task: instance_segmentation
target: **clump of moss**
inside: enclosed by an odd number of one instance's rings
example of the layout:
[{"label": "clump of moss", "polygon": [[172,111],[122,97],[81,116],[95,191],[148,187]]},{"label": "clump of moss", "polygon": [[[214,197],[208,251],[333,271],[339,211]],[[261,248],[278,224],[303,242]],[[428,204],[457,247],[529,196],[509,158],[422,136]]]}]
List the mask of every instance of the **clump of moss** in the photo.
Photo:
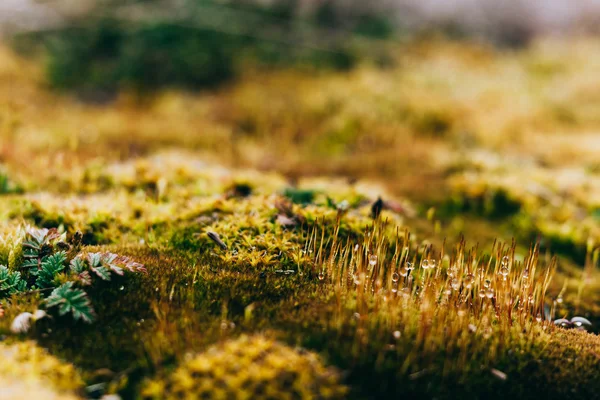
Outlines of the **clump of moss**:
[{"label": "clump of moss", "polygon": [[24,342],[11,345],[0,343],[0,354],[2,361],[0,365],[0,386],[3,399],[22,399],[27,398],[43,400],[65,399],[69,400],[80,398],[77,394],[82,388],[83,383],[73,365],[64,363],[48,354],[33,342]]},{"label": "clump of moss", "polygon": [[343,399],[348,390],[340,382],[339,373],[334,369],[325,367],[316,354],[303,350],[296,350],[260,335],[248,336],[244,335],[235,340],[230,340],[220,345],[212,347],[204,353],[191,357],[166,378],[148,382],[142,392],[142,397],[148,399],[202,398],[211,399],[225,398],[246,399],[269,398],[276,399]]}]

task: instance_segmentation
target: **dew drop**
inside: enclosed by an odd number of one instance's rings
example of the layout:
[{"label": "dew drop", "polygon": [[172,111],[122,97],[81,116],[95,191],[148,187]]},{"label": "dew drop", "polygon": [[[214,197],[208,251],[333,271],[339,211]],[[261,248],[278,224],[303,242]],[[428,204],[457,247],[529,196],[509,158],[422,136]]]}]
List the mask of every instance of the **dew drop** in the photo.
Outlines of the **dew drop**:
[{"label": "dew drop", "polygon": [[542,320],[541,314],[539,312],[536,317],[536,321],[539,322],[543,321]]},{"label": "dew drop", "polygon": [[124,289],[124,286],[122,286],[118,289],[121,291],[125,290]]},{"label": "dew drop", "polygon": [[491,288],[487,288],[485,291],[485,296],[489,298],[490,299],[494,297],[494,290]]},{"label": "dew drop", "polygon": [[509,272],[509,268],[507,267],[502,267],[500,270],[500,274],[504,277],[508,276]]},{"label": "dew drop", "polygon": [[484,287],[487,288],[489,288],[491,284],[491,281],[488,279],[486,279],[484,283]]},{"label": "dew drop", "polygon": [[475,279],[473,275],[472,274],[468,274],[464,277],[463,282],[466,288],[471,288],[473,284]]},{"label": "dew drop", "polygon": [[369,255],[369,263],[371,266],[375,266],[377,263],[377,259],[379,258],[375,255],[371,255],[370,257]]},{"label": "dew drop", "polygon": [[324,279],[325,275],[323,272],[321,272],[318,274],[318,278],[321,282]]},{"label": "dew drop", "polygon": [[562,295],[560,295],[556,298],[556,302],[560,304],[564,303],[563,302],[563,298]]},{"label": "dew drop", "polygon": [[522,276],[524,280],[525,279],[528,279],[529,277],[529,269],[525,269]]},{"label": "dew drop", "polygon": [[406,262],[406,269],[409,270],[409,271],[414,269],[414,267],[412,263],[410,262]]},{"label": "dew drop", "polygon": [[523,278],[522,283],[522,287],[527,288],[530,286],[530,282],[529,279]]},{"label": "dew drop", "polygon": [[509,258],[508,256],[504,256],[502,259],[502,264],[503,266],[507,266],[509,263]]},{"label": "dew drop", "polygon": [[451,285],[454,290],[458,290],[460,287],[460,283],[458,279],[457,278],[453,278],[451,281]]},{"label": "dew drop", "polygon": [[424,269],[428,269],[429,267],[429,260],[423,260],[422,264],[422,268]]},{"label": "dew drop", "polygon": [[393,334],[393,335],[395,339],[399,339],[401,336],[401,332],[397,330],[398,331],[394,331]]},{"label": "dew drop", "polygon": [[480,298],[484,298],[486,295],[486,291],[482,289],[481,289],[478,294]]},{"label": "dew drop", "polygon": [[399,278],[399,276],[398,272],[394,272],[392,275],[392,282],[398,282]]}]

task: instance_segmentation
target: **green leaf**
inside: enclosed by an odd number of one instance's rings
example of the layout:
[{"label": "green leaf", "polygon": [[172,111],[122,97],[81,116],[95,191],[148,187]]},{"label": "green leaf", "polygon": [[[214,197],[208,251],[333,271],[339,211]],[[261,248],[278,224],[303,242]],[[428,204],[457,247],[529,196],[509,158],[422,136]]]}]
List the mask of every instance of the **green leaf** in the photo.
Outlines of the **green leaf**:
[{"label": "green leaf", "polygon": [[88,256],[89,263],[91,268],[93,269],[101,266],[102,264],[102,258],[101,253],[89,253]]},{"label": "green leaf", "polygon": [[103,279],[103,280],[110,281],[110,270],[105,267],[99,267],[95,268],[91,268],[92,271],[96,273],[99,277]]},{"label": "green leaf", "polygon": [[80,274],[86,270],[87,268],[86,262],[79,256],[78,256],[71,260],[70,265],[70,269],[73,273],[78,274]]},{"label": "green leaf", "polygon": [[67,282],[52,291],[51,295],[46,300],[47,308],[58,307],[59,315],[64,315],[68,313],[72,313],[75,320],[81,319],[85,322],[90,323],[94,320],[95,315],[89,299],[86,293],[81,289],[73,288],[73,282]]},{"label": "green leaf", "polygon": [[117,263],[120,261],[117,254],[111,253],[104,253],[102,256],[102,260],[104,265],[110,269],[110,270],[119,275],[123,275],[124,274],[123,270]]},{"label": "green leaf", "polygon": [[27,285],[26,281],[21,278],[20,272],[11,272],[6,266],[0,265],[0,297],[24,291],[27,289]]},{"label": "green leaf", "polygon": [[54,280],[57,274],[61,272],[65,268],[65,264],[67,257],[65,252],[59,252],[57,253],[46,257],[42,260],[41,269],[35,274],[37,275],[36,286],[39,288],[48,288],[54,286]]}]

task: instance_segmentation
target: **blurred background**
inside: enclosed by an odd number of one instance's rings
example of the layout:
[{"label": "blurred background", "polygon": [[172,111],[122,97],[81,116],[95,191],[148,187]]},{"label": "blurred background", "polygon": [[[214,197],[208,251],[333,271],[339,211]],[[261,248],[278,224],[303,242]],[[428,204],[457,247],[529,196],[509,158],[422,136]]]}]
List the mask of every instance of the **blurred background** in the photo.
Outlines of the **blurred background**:
[{"label": "blurred background", "polygon": [[[586,265],[586,285],[600,285],[595,277],[600,236],[600,100],[600,1],[454,0],[323,0],[255,1],[177,0],[163,1],[3,0],[0,4],[0,160],[2,167],[0,190],[5,193],[36,191],[88,193],[103,190],[102,172],[113,163],[167,151],[182,152],[232,168],[280,172],[293,186],[307,176],[325,176],[376,182],[386,188],[386,195],[405,201],[401,214],[408,227],[431,238],[457,237],[460,233],[483,244],[514,237],[524,246],[539,240],[543,249],[560,255],[563,274],[572,278],[575,294]],[[574,294],[572,298],[589,313],[600,315],[600,293],[592,290],[584,305]]]}]

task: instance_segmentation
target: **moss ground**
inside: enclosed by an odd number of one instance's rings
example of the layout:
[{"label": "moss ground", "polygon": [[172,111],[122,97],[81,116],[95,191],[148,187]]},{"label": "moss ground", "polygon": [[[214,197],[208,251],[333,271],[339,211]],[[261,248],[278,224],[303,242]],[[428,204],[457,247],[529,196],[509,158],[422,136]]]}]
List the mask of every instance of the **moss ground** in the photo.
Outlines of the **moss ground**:
[{"label": "moss ground", "polygon": [[[599,217],[598,118],[593,111],[600,101],[593,89],[599,85],[593,39],[578,39],[568,43],[546,40],[520,51],[502,53],[482,45],[438,41],[410,43],[398,49],[396,65],[385,69],[366,65],[346,74],[307,76],[297,72],[251,73],[229,87],[209,94],[162,93],[149,100],[123,94],[115,104],[101,107],[86,105],[44,89],[36,66],[3,48],[0,54],[0,195],[1,237],[6,238],[23,224],[59,229],[70,236],[79,230],[88,249],[123,254],[145,265],[149,273],[94,284],[89,293],[99,318],[91,325],[56,315],[36,322],[29,333],[16,335],[9,328],[15,316],[42,306],[41,293],[33,292],[1,300],[0,335],[8,344],[31,340],[78,369],[90,397],[117,392],[124,398],[138,398],[151,389],[186,387],[207,378],[188,371],[190,363],[215,359],[212,354],[257,337],[290,357],[319,357],[308,371],[282,370],[282,379],[309,379],[312,392],[363,399],[405,395],[411,398],[600,397],[600,342],[594,333],[600,325]],[[519,290],[502,286],[500,264],[486,268],[497,294],[479,298],[466,280],[471,268],[494,258],[493,239],[508,243],[517,240],[511,255],[511,278]],[[539,269],[551,267],[550,254],[558,254],[556,270],[543,295],[542,274],[530,291],[522,282],[530,242],[540,240]],[[365,274],[354,287],[338,277],[353,263],[343,264],[355,245],[364,250]],[[592,333],[558,328],[536,315],[552,311],[555,318],[581,315],[593,322]],[[394,256],[405,245],[417,263],[416,271],[398,279],[389,265],[403,266]],[[387,221],[379,242],[367,236],[378,196],[385,200],[376,225]],[[237,388],[236,373],[223,370],[209,385]],[[485,255],[464,263],[455,255],[477,244]],[[374,249],[378,255],[383,283],[378,283],[369,266]],[[411,231],[410,241],[394,242],[394,227]],[[440,273],[421,272],[423,260],[437,261]],[[455,290],[450,272],[459,263],[462,272]],[[10,250],[0,242],[0,263],[8,263]],[[398,280],[411,290],[407,301],[399,295]],[[430,298],[422,295],[425,285],[427,281],[438,295]],[[518,308],[530,292],[535,306]],[[255,380],[238,393],[262,387]],[[484,274],[473,287],[484,289]],[[263,387],[260,395],[278,397]],[[218,233],[222,246],[208,232]],[[460,247],[462,233],[469,245]],[[12,379],[0,369],[0,379]]]}]

